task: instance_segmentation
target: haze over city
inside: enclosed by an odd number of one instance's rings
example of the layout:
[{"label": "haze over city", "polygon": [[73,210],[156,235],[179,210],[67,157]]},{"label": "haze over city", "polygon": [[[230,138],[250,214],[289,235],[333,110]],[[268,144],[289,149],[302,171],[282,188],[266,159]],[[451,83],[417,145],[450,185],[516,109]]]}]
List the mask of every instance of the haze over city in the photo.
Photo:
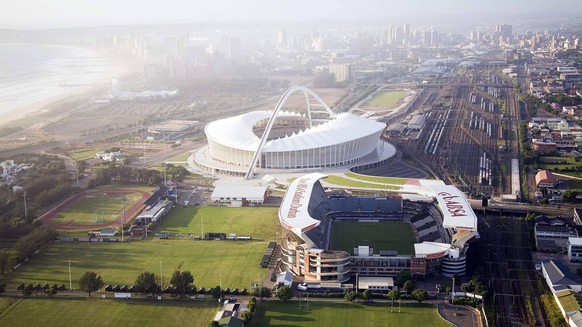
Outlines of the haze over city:
[{"label": "haze over city", "polygon": [[150,0],[139,1],[127,0],[84,1],[68,0],[44,1],[40,0],[26,0],[22,1],[12,1],[8,7],[0,13],[0,28],[29,29],[82,27],[88,26],[111,25],[188,23],[206,22],[210,21],[221,22],[233,21],[237,22],[275,22],[329,20],[415,20],[420,18],[429,22],[436,22],[454,17],[458,21],[472,20],[477,22],[508,17],[522,17],[529,15],[579,14],[582,9],[569,0],[546,1],[542,0],[516,0],[466,1],[450,0],[430,1],[426,0],[396,1],[367,0],[361,1],[339,0],[301,1],[263,1],[259,0],[241,1],[226,0],[210,1],[197,1],[171,0],[162,2]]},{"label": "haze over city", "polygon": [[25,0],[8,3],[0,13],[0,325],[12,326],[306,326],[550,326],[582,326],[582,7],[575,1],[506,0],[502,1],[419,0],[401,1],[362,0],[280,1]]}]

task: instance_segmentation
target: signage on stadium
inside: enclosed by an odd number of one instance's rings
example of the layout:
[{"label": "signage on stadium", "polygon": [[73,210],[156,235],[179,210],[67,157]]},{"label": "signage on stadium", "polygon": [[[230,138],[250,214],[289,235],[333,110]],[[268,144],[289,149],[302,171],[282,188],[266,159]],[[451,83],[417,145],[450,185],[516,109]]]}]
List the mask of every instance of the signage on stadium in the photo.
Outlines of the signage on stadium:
[{"label": "signage on stadium", "polygon": [[450,193],[446,192],[441,192],[437,195],[442,198],[445,203],[446,207],[448,211],[451,215],[453,217],[463,217],[467,216],[467,213],[462,203],[457,201],[456,202],[456,198],[461,198],[461,196],[455,195],[451,195]]},{"label": "signage on stadium", "polygon": [[431,259],[443,257],[446,253],[446,251],[443,251],[441,252],[430,254],[427,255],[427,259]]},{"label": "signage on stadium", "polygon": [[307,182],[311,179],[309,178],[299,178],[295,191],[292,198],[288,213],[287,214],[287,219],[295,218],[300,207],[302,207],[302,201],[304,194],[307,190],[308,186]]}]

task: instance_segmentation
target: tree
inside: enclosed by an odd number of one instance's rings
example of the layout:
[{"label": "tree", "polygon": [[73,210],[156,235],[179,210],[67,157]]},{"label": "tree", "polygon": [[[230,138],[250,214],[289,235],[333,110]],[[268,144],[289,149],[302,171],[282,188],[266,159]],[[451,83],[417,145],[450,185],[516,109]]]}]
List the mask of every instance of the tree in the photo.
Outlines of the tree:
[{"label": "tree", "polygon": [[159,286],[156,281],[156,278],[154,273],[148,272],[144,272],[138,276],[134,284],[134,286],[138,292],[140,292],[146,294],[151,293],[153,297]]},{"label": "tree", "polygon": [[576,197],[578,194],[578,192],[571,190],[566,190],[561,196],[563,202],[571,203],[575,201]]},{"label": "tree", "polygon": [[6,249],[2,252],[0,252],[0,275],[4,275],[5,270],[9,262],[9,255]]},{"label": "tree", "polygon": [[368,290],[365,290],[362,294],[362,298],[367,302],[368,302],[373,298],[373,294],[372,291]]},{"label": "tree", "polygon": [[344,299],[349,302],[353,302],[356,298],[356,292],[354,291],[349,291],[345,293]]},{"label": "tree", "polygon": [[214,299],[218,299],[218,298],[222,297],[223,293],[220,286],[217,286],[211,289],[211,294]]},{"label": "tree", "polygon": [[194,279],[193,275],[188,271],[181,272],[177,269],[173,274],[171,278],[170,282],[175,289],[176,293],[183,297],[193,285]]},{"label": "tree", "polygon": [[412,292],[412,297],[420,303],[421,303],[428,298],[428,294],[425,290],[421,289],[417,289]]},{"label": "tree", "polygon": [[79,286],[81,290],[88,293],[89,297],[90,297],[91,292],[94,292],[100,289],[103,285],[104,284],[102,278],[94,272],[90,271],[86,271],[81,277],[79,281]]},{"label": "tree", "polygon": [[395,299],[396,300],[399,300],[401,295],[399,290],[393,289],[387,295],[388,298],[392,300],[392,307],[393,309]]},{"label": "tree", "polygon": [[251,320],[252,316],[253,315],[251,311],[244,311],[243,313],[242,311],[241,318],[245,321],[243,322],[247,323]]},{"label": "tree", "polygon": [[415,286],[413,281],[412,280],[408,280],[404,283],[403,288],[403,290],[408,293],[409,293],[413,290]]},{"label": "tree", "polygon": [[270,289],[266,287],[261,287],[255,289],[252,294],[253,296],[257,296],[261,298],[270,298],[272,294],[271,289]]},{"label": "tree", "polygon": [[283,286],[279,288],[278,287],[277,296],[281,301],[286,301],[290,300],[293,296],[293,294],[291,288],[287,286]]},{"label": "tree", "polygon": [[404,283],[407,281],[412,280],[412,277],[410,271],[402,271],[396,275],[394,282],[397,287],[403,287]]}]

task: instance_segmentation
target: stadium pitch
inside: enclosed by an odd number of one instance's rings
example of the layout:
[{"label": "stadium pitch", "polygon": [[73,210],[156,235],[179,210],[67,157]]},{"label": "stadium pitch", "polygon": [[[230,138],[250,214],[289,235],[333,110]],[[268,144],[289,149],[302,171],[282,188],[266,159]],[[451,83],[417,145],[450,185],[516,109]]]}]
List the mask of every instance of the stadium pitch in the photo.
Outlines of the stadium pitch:
[{"label": "stadium pitch", "polygon": [[414,249],[415,235],[413,230],[409,223],[388,221],[370,222],[359,222],[356,220],[337,220],[333,222],[331,233],[331,249],[345,251],[349,253],[353,253],[356,246],[371,246],[376,254],[380,251],[396,251],[400,254],[413,254]]}]

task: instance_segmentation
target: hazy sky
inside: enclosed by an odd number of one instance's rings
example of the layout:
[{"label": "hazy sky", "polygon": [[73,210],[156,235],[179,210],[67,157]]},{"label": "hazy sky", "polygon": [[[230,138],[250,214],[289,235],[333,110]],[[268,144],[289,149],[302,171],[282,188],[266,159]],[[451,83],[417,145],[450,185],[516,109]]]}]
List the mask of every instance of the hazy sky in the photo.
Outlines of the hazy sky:
[{"label": "hazy sky", "polygon": [[5,0],[0,13],[0,28],[19,28],[28,29],[88,26],[116,24],[135,24],[182,23],[209,21],[286,21],[332,19],[385,19],[448,14],[463,14],[463,17],[495,14],[510,15],[551,12],[556,13],[582,13],[581,0],[350,0],[246,0],[242,1],[226,0]]}]

